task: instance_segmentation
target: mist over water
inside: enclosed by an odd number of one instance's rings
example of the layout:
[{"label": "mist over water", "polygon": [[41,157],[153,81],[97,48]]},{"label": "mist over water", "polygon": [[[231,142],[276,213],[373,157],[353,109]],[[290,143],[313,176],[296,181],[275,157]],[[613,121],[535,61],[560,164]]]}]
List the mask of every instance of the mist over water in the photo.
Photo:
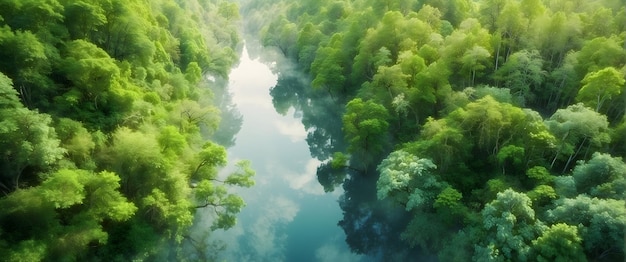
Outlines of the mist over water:
[{"label": "mist over water", "polygon": [[[342,212],[337,201],[342,192],[339,188],[332,193],[325,193],[316,176],[317,168],[321,162],[311,156],[306,140],[307,132],[300,119],[301,114],[291,107],[284,116],[275,111],[269,89],[276,85],[278,77],[267,64],[250,58],[247,50],[244,46],[239,66],[233,69],[229,77],[229,87],[233,100],[243,117],[243,125],[236,137],[236,144],[228,150],[229,164],[245,158],[250,160],[256,172],[256,185],[249,189],[237,190],[237,194],[243,197],[247,205],[239,215],[237,225],[230,230],[214,232],[211,239],[223,241],[228,247],[219,255],[219,260],[232,261],[363,261],[363,257],[352,254],[345,241],[346,237],[343,231],[337,224],[342,218]],[[210,210],[206,210],[202,216],[210,217]],[[201,227],[204,223],[200,221],[196,226]]]}]

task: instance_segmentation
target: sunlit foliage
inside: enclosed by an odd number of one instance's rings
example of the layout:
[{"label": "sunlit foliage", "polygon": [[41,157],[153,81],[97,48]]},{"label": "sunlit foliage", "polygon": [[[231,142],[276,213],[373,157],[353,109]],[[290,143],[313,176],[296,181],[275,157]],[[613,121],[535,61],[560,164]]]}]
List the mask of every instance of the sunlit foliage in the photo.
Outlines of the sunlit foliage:
[{"label": "sunlit foliage", "polygon": [[[251,187],[254,172],[246,161],[237,164],[237,171],[223,178],[218,177],[218,169],[226,164],[226,150],[221,146],[207,140],[219,127],[221,113],[211,91],[224,88],[206,78],[226,78],[237,57],[235,52],[240,44],[237,23],[240,18],[237,4],[225,1],[187,1],[161,0],[155,1],[30,0],[26,1],[1,1],[0,6],[0,193],[0,252],[4,261],[113,261],[186,259],[179,250],[189,240],[189,230],[198,208],[214,208],[214,229],[228,229],[236,223],[235,216],[245,204],[241,198],[230,192],[232,186]],[[212,187],[220,190],[205,190]]]}]

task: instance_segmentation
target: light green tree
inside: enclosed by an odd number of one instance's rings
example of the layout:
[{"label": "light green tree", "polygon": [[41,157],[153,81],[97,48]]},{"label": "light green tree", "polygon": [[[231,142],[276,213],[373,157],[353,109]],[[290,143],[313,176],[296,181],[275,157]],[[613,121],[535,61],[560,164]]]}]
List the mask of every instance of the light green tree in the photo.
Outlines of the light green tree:
[{"label": "light green tree", "polygon": [[510,89],[512,94],[516,99],[517,104],[524,106],[528,102],[533,102],[536,98],[536,93],[544,79],[546,73],[543,69],[543,61],[538,51],[534,50],[531,51],[523,50],[512,54],[504,65],[500,68],[498,70],[494,76],[495,80],[503,82],[504,86]]},{"label": "light green tree", "polygon": [[557,200],[554,208],[547,212],[547,218],[549,222],[558,223],[564,223],[569,225],[578,227],[579,233],[583,240],[582,244],[585,254],[589,260],[605,259],[612,260],[619,260],[624,258],[624,229],[626,225],[626,208],[624,200],[591,198],[585,195],[579,195],[574,198],[565,198]]},{"label": "light green tree", "polygon": [[613,157],[608,154],[596,152],[589,161],[579,161],[577,165],[572,172],[572,176],[576,184],[577,191],[581,194],[586,194],[593,197],[616,199],[624,199],[626,196],[626,165],[620,157]]},{"label": "light green tree", "polygon": [[587,106],[595,109],[596,112],[601,112],[606,110],[602,110],[606,102],[611,103],[612,99],[616,98],[623,92],[625,80],[624,75],[614,68],[612,67],[608,67],[600,70],[588,73],[581,82],[583,85],[576,96],[576,100],[583,103]]},{"label": "light green tree", "polygon": [[484,261],[505,261],[509,260],[524,261],[533,260],[530,256],[532,241],[537,237],[544,227],[542,222],[535,217],[535,212],[532,208],[532,203],[530,199],[526,194],[516,192],[510,188],[497,194],[497,199],[486,205],[481,212],[482,218],[482,224],[485,235],[475,247],[475,254],[473,259]]},{"label": "light green tree", "polygon": [[43,258],[55,260],[76,260],[82,257],[92,246],[106,244],[108,240],[105,224],[121,222],[128,220],[136,213],[137,207],[126,199],[119,191],[120,185],[120,178],[115,174],[107,171],[96,173],[84,170],[63,169],[50,174],[40,185],[20,190],[0,199],[0,205],[4,207],[0,212],[0,222],[4,230],[0,233],[4,239],[10,240],[10,245],[0,246],[8,261],[19,261],[26,259],[43,260]]},{"label": "light green tree", "polygon": [[558,223],[551,226],[545,231],[541,235],[540,237],[532,241],[532,248],[531,252],[535,257],[537,261],[548,262],[548,261],[561,262],[578,261],[582,262],[587,261],[581,245],[582,243],[582,239],[579,235],[577,227],[562,223]]},{"label": "light green tree", "polygon": [[551,163],[551,169],[555,166],[556,160],[561,157],[566,157],[566,161],[562,173],[566,172],[569,166],[580,153],[583,148],[587,147],[586,152],[590,148],[597,148],[609,142],[610,138],[608,128],[608,122],[606,117],[579,103],[557,111],[545,122],[549,129],[556,139],[557,143],[556,153]]},{"label": "light green tree", "polygon": [[439,194],[447,185],[439,180],[430,172],[437,167],[428,159],[423,159],[401,150],[392,152],[386,159],[385,158],[377,168],[381,175],[377,183],[377,195],[378,199],[390,198],[402,205],[408,211],[416,209],[427,208],[432,207],[433,203]]},{"label": "light green tree", "polygon": [[[46,114],[42,114],[22,107],[15,97],[2,101],[6,106],[10,106],[13,108],[0,108],[0,187],[6,193],[16,190],[22,187],[26,187],[35,185],[39,183],[38,173],[50,171],[64,155],[66,150],[60,146],[60,142],[56,135],[55,129],[51,127],[52,121],[50,116]],[[10,92],[6,95],[13,96]]]},{"label": "light green tree", "polygon": [[389,115],[385,107],[371,100],[365,101],[359,98],[355,98],[346,105],[346,111],[342,119],[344,133],[349,143],[348,151],[353,153],[366,152],[370,154],[374,154],[382,152],[385,144],[385,137],[389,125],[388,121]]},{"label": "light green tree", "polygon": [[491,55],[488,50],[481,46],[476,45],[471,49],[467,50],[463,55],[462,60],[463,66],[463,70],[468,74],[470,79],[469,86],[473,86],[475,83],[477,72],[479,73],[486,68],[488,60],[487,60]]}]

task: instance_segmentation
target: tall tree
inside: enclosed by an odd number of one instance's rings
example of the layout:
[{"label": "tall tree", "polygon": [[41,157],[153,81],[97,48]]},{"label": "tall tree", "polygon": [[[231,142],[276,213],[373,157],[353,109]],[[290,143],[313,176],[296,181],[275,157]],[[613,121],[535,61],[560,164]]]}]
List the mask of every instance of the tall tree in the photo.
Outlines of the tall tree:
[{"label": "tall tree", "polygon": [[557,148],[556,153],[551,162],[551,168],[554,168],[557,159],[564,157],[567,159],[562,170],[564,174],[570,165],[580,154],[582,149],[585,148],[584,158],[587,156],[591,148],[600,148],[611,140],[608,131],[608,122],[606,117],[581,104],[575,104],[564,109],[560,109],[555,112],[546,123],[550,130],[557,140]]},{"label": "tall tree", "polygon": [[537,261],[563,261],[561,262],[570,261],[586,261],[585,255],[582,248],[582,239],[579,235],[577,227],[568,225],[563,223],[558,223],[551,226],[545,231],[537,239],[532,241],[532,249],[531,254],[536,256]]},{"label": "tall tree", "polygon": [[342,120],[344,133],[349,143],[348,151],[354,154],[360,154],[365,153],[369,155],[376,155],[382,153],[386,145],[386,136],[389,125],[388,121],[389,115],[385,107],[371,100],[365,101],[359,98],[355,98],[346,105],[346,111]]},{"label": "tall tree", "polygon": [[511,55],[506,63],[500,68],[498,70],[494,76],[494,79],[499,82],[503,82],[504,86],[510,89],[517,103],[522,106],[526,105],[528,103],[532,104],[536,98],[536,93],[538,92],[543,81],[546,73],[543,69],[543,61],[537,50],[527,51],[529,50],[522,50]]},{"label": "tall tree", "polygon": [[613,99],[618,97],[623,92],[625,80],[623,74],[613,67],[608,67],[600,70],[588,73],[582,81],[583,86],[579,91],[576,99],[588,106],[595,109],[596,112],[604,112],[605,103],[611,103]]},{"label": "tall tree", "polygon": [[556,201],[555,207],[547,212],[548,221],[558,223],[565,223],[569,225],[579,227],[581,236],[583,240],[582,245],[588,260],[619,260],[624,259],[624,233],[623,229],[626,225],[626,210],[624,200],[591,198],[584,195],[580,195],[575,198],[564,198]]},{"label": "tall tree", "polygon": [[481,213],[483,221],[483,229],[486,235],[481,241],[476,244],[476,253],[473,258],[477,260],[509,260],[526,261],[531,259],[530,254],[532,242],[544,228],[543,223],[535,217],[535,212],[532,208],[531,200],[523,193],[519,193],[508,189],[497,194],[497,199],[486,205]]}]

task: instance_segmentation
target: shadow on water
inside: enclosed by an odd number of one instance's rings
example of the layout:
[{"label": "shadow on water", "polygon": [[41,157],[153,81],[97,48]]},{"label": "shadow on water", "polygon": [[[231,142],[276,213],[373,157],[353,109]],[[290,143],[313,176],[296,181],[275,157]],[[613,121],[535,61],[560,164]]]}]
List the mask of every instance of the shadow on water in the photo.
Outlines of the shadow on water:
[{"label": "shadow on water", "polygon": [[236,136],[241,129],[243,122],[243,117],[233,100],[233,95],[227,87],[228,83],[225,79],[214,79],[215,84],[211,86],[211,90],[214,96],[213,101],[220,111],[220,124],[217,130],[210,134],[210,139],[227,148],[233,147],[236,143]]}]

